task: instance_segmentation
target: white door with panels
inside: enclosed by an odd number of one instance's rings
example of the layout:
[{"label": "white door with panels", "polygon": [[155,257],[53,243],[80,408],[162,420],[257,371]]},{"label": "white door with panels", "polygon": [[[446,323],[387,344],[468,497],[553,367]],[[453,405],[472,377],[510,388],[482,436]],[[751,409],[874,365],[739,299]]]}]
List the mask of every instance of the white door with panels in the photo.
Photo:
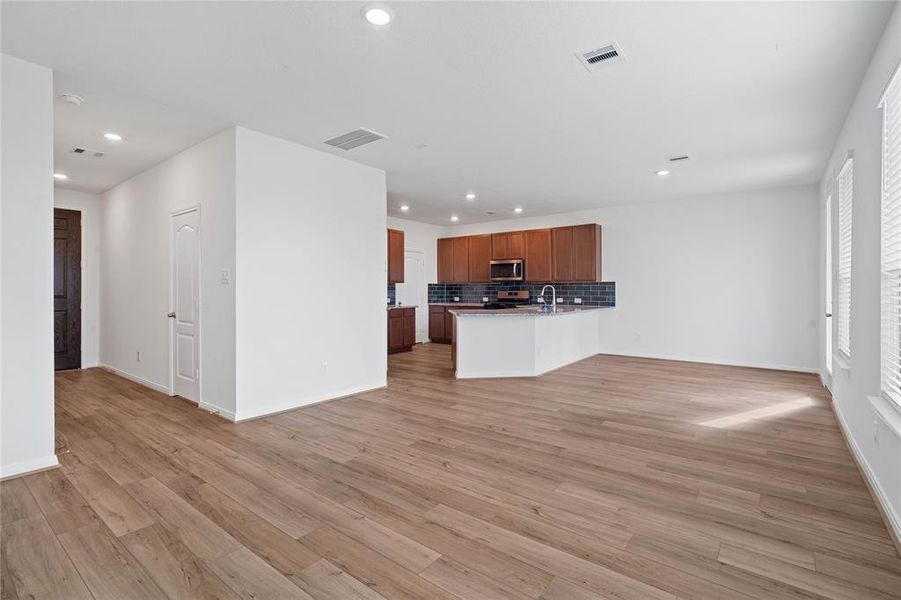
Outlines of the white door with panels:
[{"label": "white door with panels", "polygon": [[172,214],[171,263],[171,311],[168,315],[172,324],[171,373],[173,393],[195,402],[199,401],[200,332],[199,321],[200,242],[199,237],[199,209],[193,208]]},{"label": "white door with panels", "polygon": [[427,297],[424,270],[425,263],[424,254],[421,250],[406,250],[404,260],[404,282],[396,284],[396,301],[403,305],[417,305],[416,311],[416,330],[415,337],[417,342],[421,343],[426,341],[428,337],[428,316]]}]

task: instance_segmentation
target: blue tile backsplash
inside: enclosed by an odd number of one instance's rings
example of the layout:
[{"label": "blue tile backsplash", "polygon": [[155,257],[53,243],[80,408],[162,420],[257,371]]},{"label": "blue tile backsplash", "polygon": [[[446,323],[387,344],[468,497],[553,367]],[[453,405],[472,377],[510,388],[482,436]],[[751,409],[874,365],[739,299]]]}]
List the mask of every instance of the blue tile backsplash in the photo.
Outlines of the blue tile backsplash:
[{"label": "blue tile backsplash", "polygon": [[[482,303],[483,297],[488,297],[491,302],[495,300],[498,291],[530,290],[531,303],[537,303],[537,298],[546,283],[523,283],[512,282],[508,283],[462,284],[428,284],[428,303],[449,303],[454,301],[454,297],[459,297],[462,303]],[[615,282],[586,283],[565,283],[553,284],[556,289],[558,299],[563,298],[563,304],[571,305],[576,297],[581,298],[583,306],[600,306],[611,307],[615,306]]]},{"label": "blue tile backsplash", "polygon": [[394,283],[387,283],[387,305],[394,305],[396,301],[396,287]]}]

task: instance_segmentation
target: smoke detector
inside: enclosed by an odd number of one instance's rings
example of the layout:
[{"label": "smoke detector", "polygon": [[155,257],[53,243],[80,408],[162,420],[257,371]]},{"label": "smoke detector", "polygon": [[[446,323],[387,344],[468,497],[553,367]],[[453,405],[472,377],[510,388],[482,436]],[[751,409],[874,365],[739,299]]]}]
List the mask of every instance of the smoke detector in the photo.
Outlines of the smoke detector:
[{"label": "smoke detector", "polygon": [[616,42],[611,43],[611,44],[583,52],[575,52],[577,58],[590,73],[612,64],[622,62],[625,58]]},{"label": "smoke detector", "polygon": [[360,128],[355,130],[325,141],[324,143],[341,149],[346,151],[387,137],[366,128]]}]

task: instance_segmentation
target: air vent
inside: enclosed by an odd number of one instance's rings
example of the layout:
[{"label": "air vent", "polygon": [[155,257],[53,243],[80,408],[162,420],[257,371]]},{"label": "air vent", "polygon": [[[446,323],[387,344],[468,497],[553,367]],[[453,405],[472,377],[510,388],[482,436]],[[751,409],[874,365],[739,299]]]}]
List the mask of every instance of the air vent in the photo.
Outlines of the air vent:
[{"label": "air vent", "polygon": [[577,52],[576,56],[586,69],[591,72],[613,63],[622,62],[625,58],[616,43],[589,51],[581,52]]},{"label": "air vent", "polygon": [[87,156],[91,156],[99,159],[104,157],[105,153],[100,151],[96,151],[88,149],[81,147],[73,147],[70,151],[71,153],[81,155]]},{"label": "air vent", "polygon": [[677,156],[671,157],[668,160],[671,162],[676,162],[689,160],[689,156],[687,155],[681,155]]},{"label": "air vent", "polygon": [[347,151],[348,150],[385,138],[386,136],[364,128],[361,128],[350,132],[325,141],[324,143]]}]

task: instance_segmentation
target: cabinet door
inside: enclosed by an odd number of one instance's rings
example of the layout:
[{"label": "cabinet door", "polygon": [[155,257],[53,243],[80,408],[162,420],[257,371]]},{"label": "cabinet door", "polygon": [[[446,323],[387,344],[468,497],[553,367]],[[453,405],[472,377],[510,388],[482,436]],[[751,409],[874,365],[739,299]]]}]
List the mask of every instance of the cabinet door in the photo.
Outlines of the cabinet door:
[{"label": "cabinet door", "polygon": [[416,322],[415,324],[415,309],[403,309],[404,316],[403,317],[403,346],[408,347],[413,346],[415,343]]},{"label": "cabinet door", "polygon": [[445,307],[431,306],[429,308],[429,338],[434,341],[437,340],[444,340],[447,336],[445,332]]},{"label": "cabinet door", "polygon": [[[404,320],[400,313],[396,310],[389,311],[388,326],[388,350],[396,350],[404,347],[404,335],[403,328]],[[398,313],[395,317],[393,313]]]},{"label": "cabinet door", "polygon": [[565,282],[573,280],[573,227],[562,227],[552,229],[552,278],[554,282]]},{"label": "cabinet door", "polygon": [[508,239],[509,237],[507,233],[497,233],[495,234],[491,234],[491,254],[492,260],[500,260],[508,258]]},{"label": "cabinet door", "polygon": [[507,234],[508,240],[507,254],[508,254],[507,258],[516,259],[524,259],[526,255],[525,250],[525,232],[519,231],[521,232],[511,232]]},{"label": "cabinet door", "polygon": [[453,238],[453,272],[452,283],[467,283],[469,280],[469,241],[467,237]]},{"label": "cabinet door", "polygon": [[438,256],[437,265],[437,275],[438,283],[453,283],[454,268],[453,243],[453,238],[443,238],[437,240],[437,252]]},{"label": "cabinet door", "polygon": [[573,248],[573,273],[572,280],[577,281],[601,281],[601,226],[596,224],[573,226],[572,244]]},{"label": "cabinet door", "polygon": [[404,281],[404,232],[399,230],[388,229],[388,283],[400,283]]},{"label": "cabinet door", "polygon": [[526,281],[541,282],[550,281],[552,277],[551,268],[551,229],[539,229],[525,231],[525,276]]},{"label": "cabinet door", "polygon": [[452,337],[454,316],[448,311],[445,314],[445,339],[449,341]]},{"label": "cabinet door", "polygon": [[469,237],[469,282],[490,282],[490,277],[491,235],[477,235]]}]

